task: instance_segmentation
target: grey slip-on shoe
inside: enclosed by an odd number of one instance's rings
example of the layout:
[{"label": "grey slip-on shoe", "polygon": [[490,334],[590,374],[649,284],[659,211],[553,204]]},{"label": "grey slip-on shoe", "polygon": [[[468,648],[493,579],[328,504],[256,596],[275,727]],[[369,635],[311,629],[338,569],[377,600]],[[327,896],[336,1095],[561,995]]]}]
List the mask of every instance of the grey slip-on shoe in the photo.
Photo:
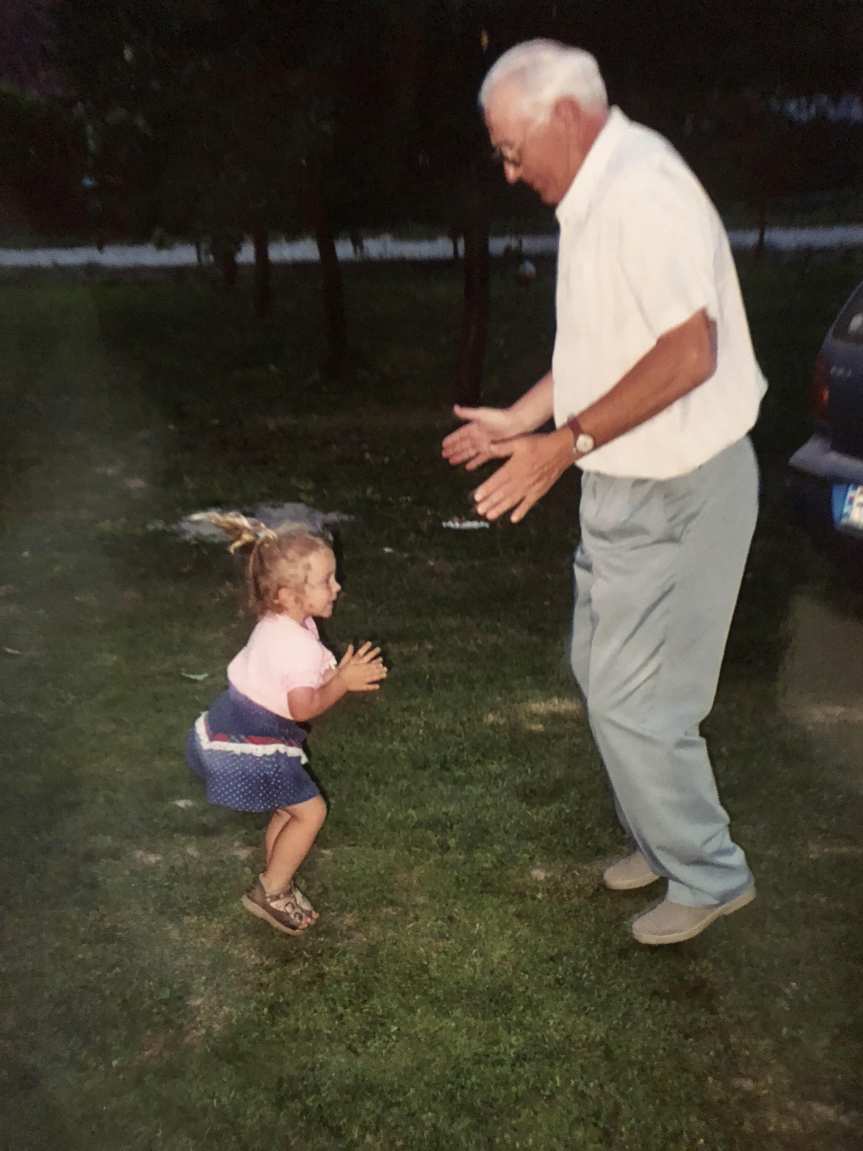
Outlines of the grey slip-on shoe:
[{"label": "grey slip-on shoe", "polygon": [[729,915],[751,903],[755,898],[756,893],[754,883],[727,903],[706,907],[691,907],[675,903],[665,899],[653,908],[635,919],[632,924],[632,934],[639,943],[654,946],[684,942],[698,935],[717,919]]}]

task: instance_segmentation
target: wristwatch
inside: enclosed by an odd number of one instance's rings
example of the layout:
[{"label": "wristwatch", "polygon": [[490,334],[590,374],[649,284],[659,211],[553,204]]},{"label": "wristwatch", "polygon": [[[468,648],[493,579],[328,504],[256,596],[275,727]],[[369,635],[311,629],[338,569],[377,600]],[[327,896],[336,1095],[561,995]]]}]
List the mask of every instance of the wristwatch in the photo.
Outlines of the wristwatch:
[{"label": "wristwatch", "polygon": [[595,447],[595,442],[594,437],[584,431],[577,416],[573,416],[568,420],[566,425],[571,431],[574,438],[573,453],[575,460],[593,451]]}]

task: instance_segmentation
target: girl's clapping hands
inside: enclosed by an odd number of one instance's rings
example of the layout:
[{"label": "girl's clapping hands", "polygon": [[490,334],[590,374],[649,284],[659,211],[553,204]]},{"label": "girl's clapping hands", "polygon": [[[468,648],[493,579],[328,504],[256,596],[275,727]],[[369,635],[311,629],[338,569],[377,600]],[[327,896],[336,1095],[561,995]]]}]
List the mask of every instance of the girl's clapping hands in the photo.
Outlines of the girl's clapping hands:
[{"label": "girl's clapping hands", "polygon": [[348,646],[338,665],[337,673],[349,692],[365,692],[378,690],[381,681],[387,677],[388,671],[380,655],[380,648],[372,645],[371,641],[367,641],[355,650],[353,644]]}]

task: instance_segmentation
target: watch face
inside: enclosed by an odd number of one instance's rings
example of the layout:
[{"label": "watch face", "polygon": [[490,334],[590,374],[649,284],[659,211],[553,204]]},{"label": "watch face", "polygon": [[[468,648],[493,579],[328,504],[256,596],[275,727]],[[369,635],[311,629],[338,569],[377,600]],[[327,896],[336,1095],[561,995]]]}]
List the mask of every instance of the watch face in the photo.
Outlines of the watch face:
[{"label": "watch face", "polygon": [[582,455],[591,452],[594,448],[594,441],[593,437],[586,433],[582,432],[577,437],[575,441],[575,447],[577,452]]}]

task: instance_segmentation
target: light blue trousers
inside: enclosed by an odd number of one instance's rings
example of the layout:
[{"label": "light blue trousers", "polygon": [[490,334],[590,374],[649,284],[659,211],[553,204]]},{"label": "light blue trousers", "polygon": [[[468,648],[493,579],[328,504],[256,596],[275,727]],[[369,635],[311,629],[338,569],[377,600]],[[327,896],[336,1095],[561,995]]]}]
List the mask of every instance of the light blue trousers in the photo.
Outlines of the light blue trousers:
[{"label": "light blue trousers", "polygon": [[757,515],[758,475],[754,451],[746,437],[687,475],[661,481],[620,478],[588,472],[583,477],[580,513],[581,539],[575,558],[575,601],[571,657],[574,673],[585,697],[590,725],[609,777],[621,824],[658,874],[668,879],[668,899],[688,906],[709,906],[730,901],[753,881],[743,851],[730,839],[728,816],[720,802],[709,757],[698,727],[713,706],[723,655]]}]

